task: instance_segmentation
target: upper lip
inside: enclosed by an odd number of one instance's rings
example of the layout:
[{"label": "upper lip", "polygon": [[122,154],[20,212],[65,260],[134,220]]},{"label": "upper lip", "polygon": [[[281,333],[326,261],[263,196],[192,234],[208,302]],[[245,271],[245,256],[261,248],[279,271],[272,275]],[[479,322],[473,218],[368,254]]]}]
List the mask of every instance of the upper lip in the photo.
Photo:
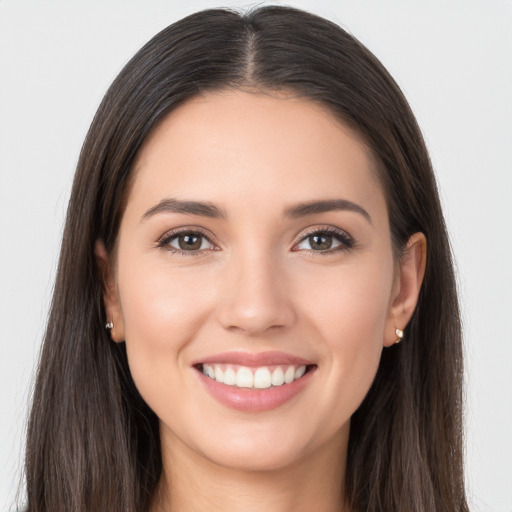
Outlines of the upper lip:
[{"label": "upper lip", "polygon": [[295,365],[299,366],[306,365],[313,365],[313,362],[297,356],[277,351],[270,351],[258,353],[243,352],[237,351],[231,351],[229,352],[219,353],[194,362],[192,365],[195,366],[201,364],[230,364],[251,367],[255,367],[277,365]]}]

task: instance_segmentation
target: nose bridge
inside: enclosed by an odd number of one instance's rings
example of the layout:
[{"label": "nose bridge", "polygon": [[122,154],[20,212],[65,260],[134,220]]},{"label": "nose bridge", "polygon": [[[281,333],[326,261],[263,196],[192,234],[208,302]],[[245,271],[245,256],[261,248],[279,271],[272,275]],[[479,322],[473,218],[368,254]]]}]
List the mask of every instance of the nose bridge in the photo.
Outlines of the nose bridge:
[{"label": "nose bridge", "polygon": [[228,329],[240,330],[251,335],[262,333],[273,327],[278,327],[282,328],[290,325],[294,320],[294,313],[291,300],[286,291],[286,274],[281,267],[279,257],[275,255],[271,249],[247,247],[237,251],[232,255],[225,276],[223,295],[219,310],[219,320],[224,327]]}]

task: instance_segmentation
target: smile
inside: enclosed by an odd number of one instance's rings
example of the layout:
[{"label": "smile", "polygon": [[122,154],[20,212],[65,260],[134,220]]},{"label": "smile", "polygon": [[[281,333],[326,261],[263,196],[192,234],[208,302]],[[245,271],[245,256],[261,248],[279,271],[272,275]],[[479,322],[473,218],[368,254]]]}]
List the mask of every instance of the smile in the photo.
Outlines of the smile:
[{"label": "smile", "polygon": [[202,364],[202,373],[215,381],[229,386],[233,386],[239,388],[266,389],[273,387],[283,386],[301,378],[306,372],[308,367],[305,365],[296,366],[292,365],[278,366],[263,366],[255,368],[222,364]]},{"label": "smile", "polygon": [[248,412],[261,412],[277,408],[290,401],[309,385],[318,367],[315,363],[302,358],[279,352],[268,352],[257,354],[234,351],[215,355],[193,363],[196,373],[204,389],[219,403],[232,409]]}]

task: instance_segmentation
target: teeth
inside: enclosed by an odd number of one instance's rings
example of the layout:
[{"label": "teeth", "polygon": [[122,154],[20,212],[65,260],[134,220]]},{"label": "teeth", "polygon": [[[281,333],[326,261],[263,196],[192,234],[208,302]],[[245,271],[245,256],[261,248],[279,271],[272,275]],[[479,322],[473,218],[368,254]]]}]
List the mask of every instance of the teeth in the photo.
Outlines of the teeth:
[{"label": "teeth", "polygon": [[282,369],[283,368],[278,367],[273,371],[272,376],[272,382],[271,382],[273,386],[279,386],[283,384],[284,384],[284,373]]},{"label": "teeth", "polygon": [[230,385],[232,386],[236,384],[236,374],[233,368],[227,368],[224,373],[224,384]]},{"label": "teeth", "polygon": [[272,371],[269,367],[250,368],[242,366],[238,367],[234,367],[216,364],[211,365],[203,364],[202,370],[204,375],[221,383],[231,386],[235,386],[241,388],[266,389],[272,387],[280,386],[284,384],[288,384],[302,377],[306,372],[306,366],[304,365],[298,367],[292,366],[276,366]]},{"label": "teeth", "polygon": [[213,367],[208,365],[209,366],[205,366],[206,371],[206,375],[211,378],[214,379],[215,375]]},{"label": "teeth", "polygon": [[293,366],[289,366],[291,367],[288,367],[284,375],[284,382],[287,384],[291,383],[294,379],[295,375],[295,369]]},{"label": "teeth", "polygon": [[236,374],[236,387],[249,388],[253,387],[254,383],[254,377],[250,369],[245,367],[240,367]]},{"label": "teeth", "polygon": [[265,367],[257,369],[254,375],[254,387],[258,389],[262,389],[269,388],[272,384],[272,376],[269,369]]},{"label": "teeth", "polygon": [[223,383],[224,381],[224,373],[220,367],[221,366],[216,365],[215,367],[214,365],[214,377],[216,381]]},{"label": "teeth", "polygon": [[306,368],[305,366],[301,366],[295,371],[294,378],[294,379],[298,379],[304,375],[306,370]]}]

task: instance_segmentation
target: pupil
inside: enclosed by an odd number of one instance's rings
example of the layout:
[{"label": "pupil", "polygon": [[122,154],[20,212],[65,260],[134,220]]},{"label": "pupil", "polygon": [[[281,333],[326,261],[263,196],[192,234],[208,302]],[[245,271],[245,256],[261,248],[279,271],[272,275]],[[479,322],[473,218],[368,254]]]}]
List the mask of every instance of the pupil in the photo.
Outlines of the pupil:
[{"label": "pupil", "polygon": [[331,248],[332,244],[332,236],[324,235],[313,235],[309,237],[310,245],[313,249],[327,250],[327,249]]},{"label": "pupil", "polygon": [[201,246],[201,237],[196,235],[183,235],[179,237],[178,241],[180,249],[187,250],[199,250]]}]

